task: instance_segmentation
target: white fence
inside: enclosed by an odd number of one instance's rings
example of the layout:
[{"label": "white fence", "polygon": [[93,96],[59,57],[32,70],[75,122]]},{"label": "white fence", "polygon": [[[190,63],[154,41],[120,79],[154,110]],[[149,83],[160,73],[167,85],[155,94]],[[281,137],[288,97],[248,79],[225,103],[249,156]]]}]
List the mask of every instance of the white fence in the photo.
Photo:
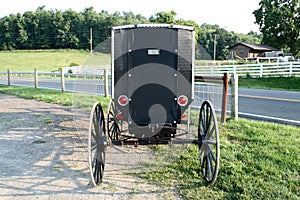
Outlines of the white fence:
[{"label": "white fence", "polygon": [[236,73],[240,76],[263,77],[280,77],[278,76],[287,77],[300,77],[300,62],[287,62],[283,63],[264,63],[256,64],[234,65],[216,65],[196,66],[195,69],[195,74],[211,75],[222,74],[225,72],[232,74]]},{"label": "white fence", "polygon": [[[64,69],[60,69],[59,72],[39,72],[36,68],[33,72],[10,72],[9,70],[6,72],[0,72],[0,85],[6,85],[21,86],[37,88],[42,88],[56,90],[94,94],[106,96],[110,96],[111,86],[111,73],[109,69],[98,69],[98,73],[83,74],[64,73]],[[218,78],[218,81],[213,80],[209,82],[209,78],[205,78],[204,82],[196,82],[194,88],[194,100],[191,107],[199,109],[203,100],[210,100],[213,104],[216,111],[223,114],[223,123],[225,123],[226,113],[231,113],[233,119],[237,119],[237,109],[237,100],[233,99],[238,96],[237,90],[235,94],[231,92],[227,98],[225,95],[226,101],[224,99],[223,73],[222,76],[213,76]],[[236,108],[230,107],[232,101]],[[235,81],[231,81],[233,84]]]}]

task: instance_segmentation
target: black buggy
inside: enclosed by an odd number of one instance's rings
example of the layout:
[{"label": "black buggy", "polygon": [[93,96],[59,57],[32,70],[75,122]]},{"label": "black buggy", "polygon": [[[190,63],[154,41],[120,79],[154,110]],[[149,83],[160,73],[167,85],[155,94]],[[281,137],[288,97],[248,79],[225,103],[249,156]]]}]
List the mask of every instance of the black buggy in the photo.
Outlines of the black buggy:
[{"label": "black buggy", "polygon": [[[216,181],[219,167],[219,133],[216,115],[212,104],[204,99],[199,112],[198,129],[194,134],[190,132],[191,119],[191,111],[190,106],[194,99],[194,61],[195,57],[194,28],[186,26],[159,24],[140,24],[138,25],[128,25],[113,27],[111,38],[112,74],[111,100],[107,113],[105,114],[100,103],[95,103],[92,109],[90,117],[88,144],[90,175],[95,186],[101,182],[104,174],[106,147],[112,145],[125,145],[178,144],[192,143],[199,147],[199,164],[205,179],[210,185]],[[194,139],[181,139],[186,134],[192,134]]]}]

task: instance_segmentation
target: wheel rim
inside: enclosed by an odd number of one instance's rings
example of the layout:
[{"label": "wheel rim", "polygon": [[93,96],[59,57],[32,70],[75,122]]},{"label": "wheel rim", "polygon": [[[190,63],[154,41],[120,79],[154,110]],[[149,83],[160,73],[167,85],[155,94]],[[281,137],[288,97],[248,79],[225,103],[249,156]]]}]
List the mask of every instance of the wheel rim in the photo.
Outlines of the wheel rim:
[{"label": "wheel rim", "polygon": [[198,137],[201,142],[201,145],[199,145],[200,157],[200,165],[202,173],[205,179],[209,184],[213,184],[216,180],[218,175],[220,155],[219,132],[216,115],[214,109],[212,105],[209,101],[204,101],[201,107],[199,115],[198,133]]},{"label": "wheel rim", "polygon": [[89,162],[90,174],[93,185],[97,186],[98,185],[102,182],[102,180],[104,173],[105,159],[106,143],[106,139],[103,109],[102,108],[100,104],[101,103],[95,103],[92,109],[90,117],[89,129],[88,142],[88,152]]},{"label": "wheel rim", "polygon": [[107,119],[107,131],[108,135],[111,140],[117,140],[119,139],[119,135],[121,131],[120,130],[116,117],[115,113],[116,113],[115,107],[113,102],[111,100],[110,105],[108,110]]}]

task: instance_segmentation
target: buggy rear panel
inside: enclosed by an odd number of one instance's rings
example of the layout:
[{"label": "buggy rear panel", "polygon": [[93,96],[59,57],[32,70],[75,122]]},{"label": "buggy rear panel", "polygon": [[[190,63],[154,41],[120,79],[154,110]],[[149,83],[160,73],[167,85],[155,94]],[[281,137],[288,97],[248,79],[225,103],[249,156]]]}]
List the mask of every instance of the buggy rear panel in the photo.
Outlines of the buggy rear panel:
[{"label": "buggy rear panel", "polygon": [[[181,114],[186,110],[193,99],[193,86],[194,82],[193,77],[194,43],[194,32],[192,27],[165,25],[156,25],[150,24],[148,25],[130,25],[115,27],[112,30],[112,97],[119,111],[123,114],[124,118],[131,127],[140,126],[146,126],[152,124],[165,124],[169,126],[176,127],[180,120]],[[177,100],[180,95],[185,95],[188,99],[188,103],[182,107],[178,105]],[[122,107],[118,102],[118,98],[123,95],[128,97],[129,103]]]}]

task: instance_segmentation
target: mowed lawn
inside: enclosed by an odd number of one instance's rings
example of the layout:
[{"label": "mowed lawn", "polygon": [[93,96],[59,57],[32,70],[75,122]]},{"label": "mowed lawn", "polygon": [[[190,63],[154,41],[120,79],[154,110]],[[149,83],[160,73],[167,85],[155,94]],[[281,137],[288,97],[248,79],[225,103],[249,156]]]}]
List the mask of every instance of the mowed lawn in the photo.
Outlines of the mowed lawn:
[{"label": "mowed lawn", "polygon": [[25,72],[32,72],[36,67],[39,71],[48,72],[56,70],[62,67],[67,67],[71,65],[83,65],[107,67],[110,66],[110,55],[103,54],[99,53],[95,53],[91,55],[88,51],[80,50],[36,50],[34,51],[0,51],[0,72],[4,72],[8,70],[12,71]]}]

